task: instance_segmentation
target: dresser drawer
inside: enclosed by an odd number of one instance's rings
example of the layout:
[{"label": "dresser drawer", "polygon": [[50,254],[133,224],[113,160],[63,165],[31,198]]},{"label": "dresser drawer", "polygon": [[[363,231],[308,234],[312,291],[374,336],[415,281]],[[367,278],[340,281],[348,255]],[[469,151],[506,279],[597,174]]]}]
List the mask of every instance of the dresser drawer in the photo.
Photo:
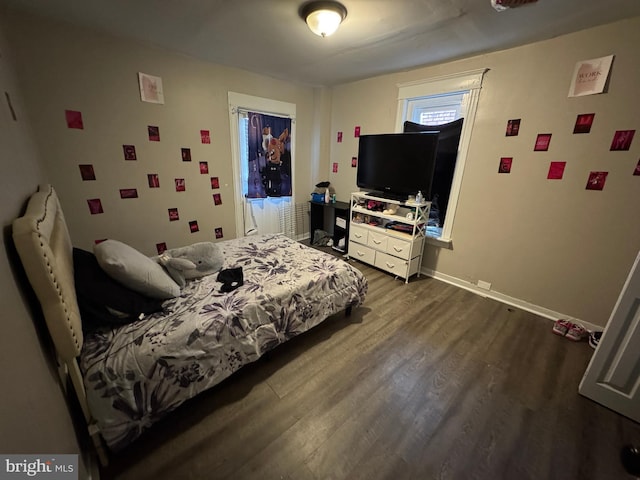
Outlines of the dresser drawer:
[{"label": "dresser drawer", "polygon": [[407,277],[408,269],[408,264],[407,260],[401,259],[397,257],[380,252],[377,252],[374,265],[379,268],[386,271],[405,278]]},{"label": "dresser drawer", "polygon": [[374,264],[374,261],[376,253],[373,249],[358,243],[351,241],[349,243],[348,253],[349,257],[353,258],[360,261],[370,264]]},{"label": "dresser drawer", "polygon": [[360,226],[356,225],[352,223],[350,227],[349,237],[351,241],[354,241],[363,244],[367,244],[368,235],[368,231],[364,228]]},{"label": "dresser drawer", "polygon": [[387,235],[383,233],[379,233],[371,231],[368,234],[367,245],[377,250],[386,251],[387,249],[388,239],[389,239]]},{"label": "dresser drawer", "polygon": [[[403,258],[404,259],[410,259],[411,247],[412,242],[399,239],[393,237],[389,237],[387,244],[386,252],[391,255]],[[413,252],[414,256],[420,252]]]}]

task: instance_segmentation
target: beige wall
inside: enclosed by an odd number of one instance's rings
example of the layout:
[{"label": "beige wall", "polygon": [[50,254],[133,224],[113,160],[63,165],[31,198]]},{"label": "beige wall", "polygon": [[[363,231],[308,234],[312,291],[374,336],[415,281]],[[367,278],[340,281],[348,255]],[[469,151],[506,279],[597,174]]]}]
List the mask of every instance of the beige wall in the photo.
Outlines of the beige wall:
[{"label": "beige wall", "polygon": [[[22,213],[27,199],[37,188],[38,183],[46,181],[35,146],[33,135],[14,73],[12,54],[3,37],[4,28],[0,24],[0,90],[3,96],[0,111],[0,148],[2,172],[0,179],[0,216],[3,232],[0,251],[0,304],[2,308],[2,321],[0,325],[0,383],[2,390],[0,397],[0,452],[7,454],[29,453],[34,454],[79,453],[79,446],[49,350],[41,345],[47,345],[41,317],[37,310],[35,297],[28,287],[11,239],[11,222]],[[17,119],[14,119],[4,97],[5,91],[9,94]],[[80,457],[81,478],[85,478],[84,462]]]},{"label": "beige wall", "polygon": [[[360,125],[362,134],[394,132],[397,103],[397,84],[476,69],[489,68],[484,80],[452,235],[453,249],[426,246],[425,267],[473,284],[480,280],[491,282],[494,291],[554,312],[604,326],[640,246],[640,176],[631,175],[640,157],[640,110],[636,99],[640,66],[636,45],[640,44],[640,17],[539,43],[428,68],[373,78],[336,87],[333,92],[331,162],[339,162],[339,174],[330,176],[340,199],[347,199],[350,191],[355,190],[355,170],[349,166],[351,157],[357,154],[357,140],[353,136],[354,126]],[[577,61],[615,54],[608,94],[567,99],[570,79]],[[638,130],[629,152],[609,152],[615,130]],[[596,112],[591,134],[572,135],[576,114]],[[585,191],[588,175],[591,170],[609,172],[604,191]],[[567,161],[563,180],[546,180],[550,161]],[[549,152],[532,152],[537,133],[553,133]],[[519,137],[504,137],[507,119],[523,118]],[[497,173],[500,156],[514,157],[511,175]],[[344,142],[338,145],[335,132],[344,131]]]},{"label": "beige wall", "polygon": [[[160,241],[175,246],[213,238],[213,228],[221,226],[227,239],[235,232],[227,98],[228,90],[297,104],[296,202],[305,202],[315,182],[330,179],[341,201],[356,189],[351,157],[358,154],[353,128],[360,125],[362,134],[394,131],[397,105],[397,84],[480,68],[488,68],[480,98],[450,249],[427,246],[424,267],[474,285],[479,280],[491,282],[493,291],[547,310],[595,324],[604,325],[640,244],[640,228],[634,208],[638,203],[640,177],[630,175],[640,156],[640,136],[635,139],[630,152],[608,152],[608,146],[616,129],[640,129],[639,111],[631,101],[640,67],[634,47],[640,38],[640,22],[637,18],[527,46],[427,68],[378,77],[327,89],[312,89],[235,69],[208,64],[153,48],[14,13],[7,23],[40,150],[49,176],[61,195],[76,245],[88,248],[99,238],[116,237],[151,255]],[[608,94],[577,98],[566,98],[575,61],[616,54]],[[139,71],[163,77],[166,105],[140,103],[135,76]],[[220,177],[223,206],[213,207],[208,177],[197,172],[199,160],[209,161],[210,176]],[[593,129],[589,135],[572,135],[576,114],[596,112]],[[584,190],[590,170],[609,171],[608,183],[602,192]],[[64,109],[82,110],[85,130],[69,130],[64,123]],[[568,162],[563,181],[546,180],[548,165],[554,159]],[[550,152],[532,152],[536,133],[553,133]],[[79,163],[95,164],[97,181],[82,182],[78,168]],[[503,136],[507,119],[523,118],[519,137]],[[126,163],[122,157],[122,144],[136,144],[139,161]],[[514,156],[512,174],[497,175],[499,157]],[[85,200],[100,197],[106,213],[91,216]],[[158,144],[147,140],[146,125],[160,125],[162,141]],[[149,190],[145,174],[160,173],[162,189]],[[119,188],[138,188],[139,199],[120,200]],[[194,161],[187,165],[179,159],[180,147],[191,147]],[[174,192],[173,178],[186,178],[187,195]],[[212,145],[199,144],[199,129],[212,130]],[[179,207],[181,222],[168,222],[167,208]],[[189,234],[189,220],[198,220],[200,233]],[[338,174],[330,173],[333,162],[340,164]],[[343,143],[336,143],[336,132],[343,131]]]},{"label": "beige wall", "polygon": [[[47,171],[59,193],[76,247],[91,248],[95,240],[110,237],[129,243],[149,255],[156,253],[156,244],[164,242],[171,248],[196,242],[214,240],[214,228],[222,227],[225,239],[235,237],[234,201],[228,105],[228,92],[232,91],[296,104],[295,196],[297,202],[308,201],[311,185],[321,180],[318,175],[326,171],[327,158],[316,155],[321,136],[322,120],[316,116],[316,104],[327,105],[327,93],[235,69],[205,63],[158,49],[15,13],[8,18],[9,38],[15,50],[28,108],[34,115],[34,126]],[[141,103],[137,80],[138,71],[162,77],[166,104]],[[68,109],[82,111],[84,130],[66,128],[64,112]],[[96,181],[82,181],[78,164],[93,164]],[[135,144],[138,161],[124,161],[122,149],[125,144]],[[91,215],[86,202],[100,197],[104,214]],[[159,126],[161,142],[150,142],[147,135],[147,125]],[[119,189],[137,188],[139,199],[120,199]],[[149,189],[147,179],[149,173],[159,173],[160,189]],[[201,144],[199,130],[211,130],[211,145]],[[174,178],[185,178],[186,192],[175,192]],[[180,221],[169,222],[168,208],[179,208]],[[192,162],[182,162],[180,148],[191,148]],[[208,161],[209,175],[199,174],[199,161]],[[220,190],[212,190],[209,179],[213,176],[220,178]],[[200,232],[190,233],[188,221],[197,220]],[[221,193],[222,205],[214,206],[212,193]]]}]

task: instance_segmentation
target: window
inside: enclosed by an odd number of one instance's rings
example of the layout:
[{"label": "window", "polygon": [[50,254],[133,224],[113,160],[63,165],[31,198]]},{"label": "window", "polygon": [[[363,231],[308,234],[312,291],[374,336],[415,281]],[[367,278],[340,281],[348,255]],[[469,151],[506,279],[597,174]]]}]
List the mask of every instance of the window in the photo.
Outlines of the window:
[{"label": "window", "polygon": [[450,243],[452,230],[470,138],[484,73],[486,69],[479,70],[398,85],[398,108],[396,124],[396,132],[402,132],[404,122],[409,121],[425,125],[438,125],[451,122],[460,118],[464,119],[458,150],[457,159],[449,193],[448,204],[446,208],[446,216],[443,224],[428,227],[427,232],[428,238],[435,238],[440,243]]}]

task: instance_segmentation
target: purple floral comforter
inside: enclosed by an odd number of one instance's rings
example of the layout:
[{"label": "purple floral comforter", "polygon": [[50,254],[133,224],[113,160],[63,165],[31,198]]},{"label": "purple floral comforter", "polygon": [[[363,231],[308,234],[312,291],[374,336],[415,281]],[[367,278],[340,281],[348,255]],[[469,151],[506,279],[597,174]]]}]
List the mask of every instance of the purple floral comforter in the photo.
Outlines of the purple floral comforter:
[{"label": "purple floral comforter", "polygon": [[219,293],[221,285],[213,275],[188,282],[180,297],[165,302],[163,311],[126,326],[88,334],[85,339],[80,363],[84,376],[89,406],[110,449],[119,450],[134,440],[149,426],[188,399],[220,382],[243,366],[256,360],[264,353],[293,337],[312,328],[334,313],[362,304],[367,291],[367,279],[348,263],[331,255],[312,249],[281,235],[265,235],[220,242],[225,258],[224,268],[243,267],[244,285],[229,293]]}]

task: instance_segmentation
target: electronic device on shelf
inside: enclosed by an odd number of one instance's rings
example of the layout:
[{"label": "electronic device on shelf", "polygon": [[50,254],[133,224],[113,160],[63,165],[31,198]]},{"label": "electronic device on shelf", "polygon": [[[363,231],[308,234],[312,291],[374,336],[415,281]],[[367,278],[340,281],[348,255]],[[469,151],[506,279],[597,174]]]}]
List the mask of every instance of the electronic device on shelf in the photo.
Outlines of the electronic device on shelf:
[{"label": "electronic device on shelf", "polygon": [[438,142],[438,132],[414,133],[363,135],[359,138],[359,145],[357,179],[357,187],[366,190],[373,190],[372,195],[379,197],[401,201],[405,201],[409,196],[421,191],[425,198],[431,198],[431,191],[436,161]]}]

